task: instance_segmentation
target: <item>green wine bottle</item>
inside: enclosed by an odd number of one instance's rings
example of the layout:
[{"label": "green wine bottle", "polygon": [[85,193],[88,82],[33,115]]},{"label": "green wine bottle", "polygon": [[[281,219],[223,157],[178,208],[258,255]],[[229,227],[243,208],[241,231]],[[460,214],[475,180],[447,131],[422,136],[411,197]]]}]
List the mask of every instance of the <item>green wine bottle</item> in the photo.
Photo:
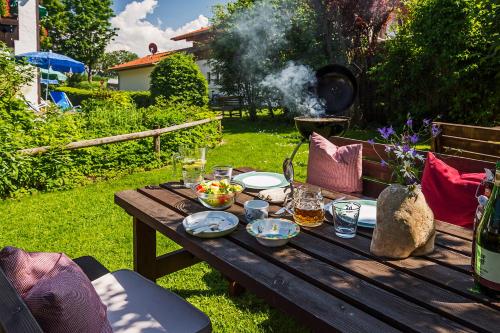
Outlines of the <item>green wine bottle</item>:
[{"label": "green wine bottle", "polygon": [[495,183],[489,199],[477,228],[476,235],[476,242],[474,266],[474,276],[477,283],[482,292],[491,296],[496,296],[500,295],[500,160],[496,165]]}]

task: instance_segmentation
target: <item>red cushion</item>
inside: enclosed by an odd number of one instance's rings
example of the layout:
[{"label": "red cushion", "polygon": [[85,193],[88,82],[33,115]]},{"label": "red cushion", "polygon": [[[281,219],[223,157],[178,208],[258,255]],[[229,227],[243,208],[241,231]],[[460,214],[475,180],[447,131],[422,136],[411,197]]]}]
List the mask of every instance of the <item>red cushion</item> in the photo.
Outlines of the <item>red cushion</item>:
[{"label": "red cushion", "polygon": [[464,227],[471,228],[473,223],[474,216],[478,203],[475,195],[477,188],[485,176],[485,173],[461,173],[457,170],[436,157],[434,154],[429,152],[424,169],[422,179],[422,191],[424,194],[427,202],[434,213],[436,219]]},{"label": "red cushion", "polygon": [[309,154],[307,174],[307,183],[320,186],[334,191],[345,192],[362,192],[362,144],[356,144],[339,147],[317,133],[311,134]]},{"label": "red cushion", "polygon": [[90,332],[102,333],[113,332],[106,316],[106,307],[101,301],[90,281],[78,265],[64,254],[60,253],[28,253],[20,249],[6,246],[0,253],[0,266],[11,283],[16,289],[26,303],[35,318],[45,332]]}]

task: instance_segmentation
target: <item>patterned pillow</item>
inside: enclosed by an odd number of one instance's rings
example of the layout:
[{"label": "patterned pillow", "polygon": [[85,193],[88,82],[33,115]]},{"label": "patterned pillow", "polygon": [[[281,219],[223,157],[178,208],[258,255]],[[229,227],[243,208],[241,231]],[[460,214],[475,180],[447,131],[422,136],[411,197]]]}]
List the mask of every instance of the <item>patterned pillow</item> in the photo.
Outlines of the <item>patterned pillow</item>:
[{"label": "patterned pillow", "polygon": [[106,316],[106,307],[101,301],[90,281],[78,265],[64,254],[60,253],[29,253],[13,247],[6,247],[0,253],[0,266],[11,283],[19,293],[42,328],[46,332],[86,332],[106,333],[113,332]]},{"label": "patterned pillow", "polygon": [[330,190],[349,193],[356,192],[362,192],[362,144],[355,144],[339,147],[335,145],[317,133],[311,134],[309,154],[307,174],[307,182]]}]

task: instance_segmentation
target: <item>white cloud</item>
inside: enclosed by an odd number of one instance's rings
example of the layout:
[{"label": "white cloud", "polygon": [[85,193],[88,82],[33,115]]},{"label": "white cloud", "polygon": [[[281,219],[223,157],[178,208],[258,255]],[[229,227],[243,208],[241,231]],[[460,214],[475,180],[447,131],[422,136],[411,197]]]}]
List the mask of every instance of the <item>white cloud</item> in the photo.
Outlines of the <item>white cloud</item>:
[{"label": "white cloud", "polygon": [[157,44],[160,51],[165,51],[183,48],[191,46],[191,43],[183,41],[171,41],[172,37],[204,27],[208,25],[209,21],[207,17],[200,15],[194,20],[177,29],[167,27],[164,29],[160,28],[161,20],[155,25],[145,19],[147,15],[153,13],[158,3],[158,0],[144,0],[142,1],[134,1],[128,4],[123,11],[110,20],[114,28],[118,28],[117,35],[113,41],[107,46],[107,51],[120,50],[126,50],[134,52],[141,56],[149,54],[148,47],[149,43],[153,42]]}]

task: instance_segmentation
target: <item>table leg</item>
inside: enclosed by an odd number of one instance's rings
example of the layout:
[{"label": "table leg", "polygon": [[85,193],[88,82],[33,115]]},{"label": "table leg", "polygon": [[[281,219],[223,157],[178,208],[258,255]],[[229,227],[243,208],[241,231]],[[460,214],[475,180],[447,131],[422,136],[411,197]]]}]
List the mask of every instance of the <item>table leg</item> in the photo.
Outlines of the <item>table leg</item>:
[{"label": "table leg", "polygon": [[227,279],[229,284],[228,288],[228,292],[231,297],[237,297],[244,293],[245,292],[245,288],[240,284],[238,282],[234,281],[227,277],[225,278]]},{"label": "table leg", "polygon": [[133,218],[133,233],[134,265],[134,270],[143,276],[155,282],[156,280],[156,231],[146,224],[135,218]]}]

